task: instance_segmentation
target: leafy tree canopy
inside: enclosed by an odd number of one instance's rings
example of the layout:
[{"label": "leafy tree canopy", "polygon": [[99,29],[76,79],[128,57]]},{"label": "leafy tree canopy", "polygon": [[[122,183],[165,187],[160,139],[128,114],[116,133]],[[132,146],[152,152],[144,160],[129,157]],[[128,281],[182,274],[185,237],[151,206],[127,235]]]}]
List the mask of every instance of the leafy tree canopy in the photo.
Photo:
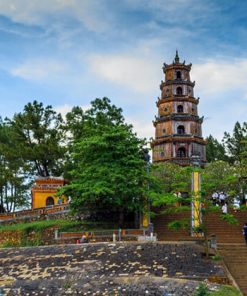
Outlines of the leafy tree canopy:
[{"label": "leafy tree canopy", "polygon": [[13,119],[9,121],[15,135],[18,145],[19,150],[23,159],[33,165],[33,169],[38,175],[46,177],[52,174],[59,175],[63,172],[63,159],[65,151],[65,147],[62,144],[63,136],[61,128],[62,121],[62,117],[53,110],[51,106],[44,107],[42,103],[35,102],[26,104],[22,113],[18,113],[14,115]]},{"label": "leafy tree canopy", "polygon": [[29,202],[28,193],[29,185],[30,185],[28,181],[29,167],[21,157],[18,148],[18,144],[16,139],[14,135],[12,127],[5,122],[0,119],[0,212],[9,211],[13,211],[17,208],[28,206]]},{"label": "leafy tree canopy", "polygon": [[[109,208],[113,210],[128,211],[140,209],[143,205],[145,198],[145,193],[147,186],[147,179],[146,164],[143,158],[143,149],[145,142],[137,138],[136,134],[133,133],[131,126],[126,124],[122,114],[122,110],[110,104],[110,100],[106,98],[101,99],[97,99],[91,103],[91,108],[85,113],[76,108],[66,117],[72,119],[72,112],[79,112],[79,119],[75,121],[71,119],[70,123],[75,128],[72,132],[76,135],[72,148],[71,160],[73,164],[73,169],[69,172],[72,182],[61,190],[72,197],[72,207],[74,211],[79,212],[85,209],[91,210]],[[78,132],[81,124],[82,130],[81,134]]]},{"label": "leafy tree canopy", "polygon": [[230,158],[231,163],[237,162],[241,162],[246,152],[246,145],[244,144],[247,139],[247,124],[245,121],[242,126],[239,122],[236,122],[235,126],[234,127],[232,135],[229,133],[225,132],[223,140],[228,154]]},{"label": "leafy tree canopy", "polygon": [[220,160],[227,161],[228,159],[228,157],[227,157],[224,145],[222,144],[215,138],[211,135],[210,136],[206,138],[207,145],[206,146],[206,156],[207,162],[211,162]]},{"label": "leafy tree canopy", "polygon": [[226,162],[222,161],[214,161],[216,162],[209,163],[202,172],[202,183],[203,191],[205,191],[206,196],[210,197],[214,191],[222,191],[229,194],[232,197],[237,195],[238,191],[238,173],[235,167]]}]

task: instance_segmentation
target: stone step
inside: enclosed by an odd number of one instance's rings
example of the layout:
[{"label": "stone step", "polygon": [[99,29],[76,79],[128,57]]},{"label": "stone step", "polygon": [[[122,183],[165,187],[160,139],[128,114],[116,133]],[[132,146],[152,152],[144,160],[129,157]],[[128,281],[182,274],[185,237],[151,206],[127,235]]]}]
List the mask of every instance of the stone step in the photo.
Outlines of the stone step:
[{"label": "stone step", "polygon": [[219,244],[218,250],[223,258],[230,272],[234,278],[237,283],[243,294],[243,295],[247,295],[247,247],[243,244]]}]

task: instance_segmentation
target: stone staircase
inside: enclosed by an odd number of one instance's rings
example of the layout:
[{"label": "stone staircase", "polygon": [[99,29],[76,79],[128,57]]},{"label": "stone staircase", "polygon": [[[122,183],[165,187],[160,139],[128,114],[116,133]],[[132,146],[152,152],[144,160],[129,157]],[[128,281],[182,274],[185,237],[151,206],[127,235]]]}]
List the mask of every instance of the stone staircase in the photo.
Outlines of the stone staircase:
[{"label": "stone staircase", "polygon": [[175,230],[169,228],[168,225],[171,222],[182,219],[187,219],[188,223],[190,223],[189,218],[190,220],[190,212],[184,212],[182,213],[173,213],[158,215],[154,218],[153,222],[154,226],[154,233],[156,233],[159,241],[177,241],[182,240],[182,241],[186,240],[191,240],[190,232],[187,229]]},{"label": "stone staircase", "polygon": [[[221,212],[207,214],[204,218],[208,231],[208,236],[214,234],[216,237],[218,245],[218,249],[227,267],[243,294],[243,295],[247,296],[247,247],[244,242],[244,238],[242,234],[242,229],[244,224],[247,223],[247,211],[241,212],[231,212],[237,220],[239,224],[231,225],[221,219]],[[156,216],[154,220],[154,232],[157,234],[158,240],[169,241],[186,241],[194,239],[190,235],[189,231],[183,230],[178,231],[169,229],[168,224],[173,221],[187,218],[190,222],[190,212],[184,212],[184,213],[161,215]]]},{"label": "stone staircase", "polygon": [[[207,214],[204,218],[208,231],[208,236],[212,235],[212,234],[216,235],[217,241],[219,243],[243,243],[244,239],[242,233],[242,228],[245,222],[247,224],[247,210],[242,212],[232,212],[238,222],[236,225],[232,225],[221,219],[221,212],[211,213]],[[158,240],[167,241],[177,241],[186,240],[184,241],[195,239],[190,236],[189,230],[173,230],[168,227],[168,224],[174,220],[187,219],[189,224],[191,212],[184,212],[182,213],[175,213],[163,215],[157,215],[153,221],[154,225],[154,232],[157,234]]]},{"label": "stone staircase", "polygon": [[236,224],[232,225],[227,222],[222,220],[221,218],[221,214],[217,213],[211,213],[205,217],[205,221],[208,231],[209,234],[215,234],[217,238],[217,242],[220,243],[244,243],[244,238],[242,234],[242,229],[244,224],[247,223],[247,211],[242,211],[244,212],[231,212],[237,220],[239,222]]},{"label": "stone staircase", "polygon": [[219,244],[218,247],[219,252],[223,258],[224,261],[228,269],[242,292],[244,296],[247,296],[247,246],[244,244]]}]

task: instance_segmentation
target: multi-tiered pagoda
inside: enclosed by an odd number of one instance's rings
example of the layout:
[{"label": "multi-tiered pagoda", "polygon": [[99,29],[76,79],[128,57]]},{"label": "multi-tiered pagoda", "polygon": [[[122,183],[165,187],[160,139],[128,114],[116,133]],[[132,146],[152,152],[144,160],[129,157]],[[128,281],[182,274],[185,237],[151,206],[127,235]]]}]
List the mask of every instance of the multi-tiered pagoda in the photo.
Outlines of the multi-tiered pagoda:
[{"label": "multi-tiered pagoda", "polygon": [[153,152],[153,162],[162,162],[171,161],[183,165],[190,165],[195,158],[202,166],[206,161],[205,147],[206,143],[202,136],[202,131],[201,126],[203,119],[198,116],[198,108],[199,98],[194,98],[194,90],[195,82],[191,82],[190,77],[191,64],[186,65],[185,62],[181,63],[177,51],[175,58],[172,64],[168,65],[164,63],[163,70],[165,77],[165,81],[161,81],[160,87],[161,91],[161,98],[158,98],[157,104],[158,110],[158,115],[155,119],[154,123],[155,129],[155,139],[152,144]]}]

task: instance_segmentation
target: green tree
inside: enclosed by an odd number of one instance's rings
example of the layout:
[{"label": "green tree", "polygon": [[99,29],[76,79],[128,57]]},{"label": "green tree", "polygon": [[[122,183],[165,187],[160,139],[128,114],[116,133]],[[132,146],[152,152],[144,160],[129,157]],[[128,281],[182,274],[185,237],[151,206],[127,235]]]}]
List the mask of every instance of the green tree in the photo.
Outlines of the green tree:
[{"label": "green tree", "polygon": [[4,122],[0,119],[0,212],[5,210],[8,211],[15,211],[16,208],[22,208],[29,205],[29,193],[28,195],[29,181],[28,174],[29,168],[20,156],[17,140],[16,139],[11,126]]},{"label": "green tree", "polygon": [[207,145],[206,146],[206,158],[208,163],[219,160],[227,161],[228,159],[228,157],[227,157],[224,145],[222,144],[215,138],[211,135],[210,136],[206,138]]},{"label": "green tree", "polygon": [[[197,214],[199,214],[199,208],[195,207],[195,202],[199,201],[203,207],[201,211],[202,215],[202,220],[199,227],[196,227],[192,230],[199,233],[203,231],[204,235],[205,251],[208,255],[208,233],[204,218],[207,215],[211,212],[219,209],[212,204],[211,197],[212,192],[219,190],[227,192],[231,197],[235,196],[237,189],[237,185],[238,179],[236,173],[236,168],[223,161],[216,162],[212,162],[204,169],[188,167],[179,167],[178,165],[170,163],[166,163],[154,166],[153,175],[156,180],[156,189],[150,192],[154,207],[160,207],[159,213],[154,213],[165,215],[182,213],[182,215],[176,215],[173,221],[169,223],[169,227],[177,230],[183,228],[190,230],[190,218],[185,218],[189,215],[184,215],[186,211],[190,211],[192,206],[198,210]],[[198,196],[191,190],[192,172],[198,171],[202,176],[202,190]],[[228,214],[223,217],[228,223],[236,223],[236,219],[232,215]],[[181,193],[186,192],[187,190],[187,195]],[[179,192],[182,194],[177,194]]]},{"label": "green tree", "polygon": [[236,167],[236,166],[230,164],[224,161],[216,161],[208,164],[202,172],[202,189],[205,193],[206,197],[211,197],[212,193],[218,191],[222,191],[228,194],[231,199],[232,196],[232,198],[238,194],[238,173]]},{"label": "green tree", "polygon": [[18,148],[23,159],[33,165],[33,169],[38,175],[46,177],[52,174],[59,175],[63,172],[63,168],[64,156],[66,149],[63,143],[63,135],[61,127],[62,123],[62,117],[53,110],[51,106],[44,107],[42,103],[35,101],[33,103],[29,103],[24,106],[24,112],[15,114],[12,120],[9,121],[15,135],[18,144]]},{"label": "green tree", "polygon": [[239,122],[236,122],[235,126],[234,127],[232,135],[229,133],[225,132],[224,135],[223,141],[230,159],[231,163],[237,162],[241,162],[243,159],[243,154],[245,150],[244,140],[246,139],[247,135],[247,124],[245,121],[242,126]]},{"label": "green tree", "polygon": [[247,187],[246,183],[247,177],[247,143],[246,145],[247,139],[247,122],[245,122],[241,125],[238,121],[234,127],[232,135],[228,134],[230,133],[225,133],[224,140],[225,145],[227,149],[228,154],[230,155],[231,163],[235,163],[238,179],[238,184],[239,188],[238,195],[243,204],[245,203],[245,196],[247,192]]},{"label": "green tree", "polygon": [[[92,107],[84,113],[78,109],[71,112],[80,111],[79,119],[73,126],[74,138],[72,142],[72,148],[71,161],[73,169],[69,173],[71,179],[71,183],[63,188],[62,192],[72,197],[71,207],[76,212],[82,212],[88,210],[90,213],[109,210],[119,212],[119,220],[120,226],[123,222],[124,212],[136,211],[142,209],[145,199],[145,191],[147,187],[146,178],[147,180],[146,164],[142,157],[144,141],[139,139],[133,132],[131,126],[126,124],[122,114],[122,110],[111,104],[108,98],[97,99],[91,103]],[[83,132],[78,132],[80,129],[80,123]]]},{"label": "green tree", "polygon": [[152,176],[150,190],[149,194],[151,195],[152,203],[154,207],[165,205],[172,205],[181,202],[184,196],[183,193],[187,193],[190,192],[191,176],[191,167],[183,167],[178,165],[174,163],[166,162],[167,163],[153,164],[151,168],[151,172]]},{"label": "green tree", "polygon": [[77,106],[76,106],[72,108],[71,112],[68,112],[66,115],[66,121],[63,126],[64,129],[66,133],[68,142],[69,144],[73,144],[74,142],[82,137],[83,137],[85,131],[84,130],[84,122],[86,121],[86,117],[85,113],[81,107]]}]

